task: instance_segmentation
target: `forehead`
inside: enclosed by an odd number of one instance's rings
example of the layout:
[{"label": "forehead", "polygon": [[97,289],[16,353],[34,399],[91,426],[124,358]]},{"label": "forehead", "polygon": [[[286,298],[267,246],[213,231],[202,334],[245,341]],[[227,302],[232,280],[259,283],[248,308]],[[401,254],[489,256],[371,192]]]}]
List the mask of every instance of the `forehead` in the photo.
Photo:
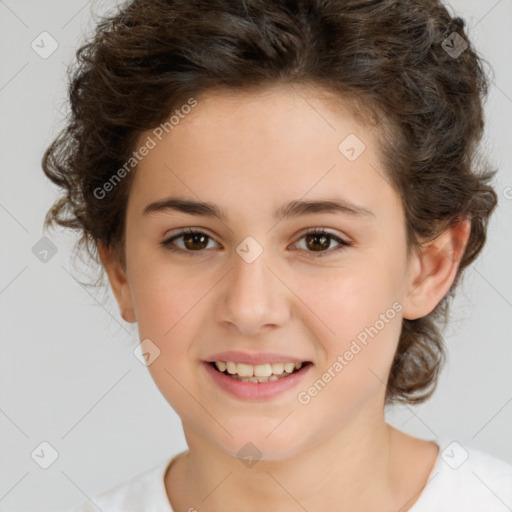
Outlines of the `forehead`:
[{"label": "forehead", "polygon": [[[244,208],[261,210],[265,203],[270,211],[288,200],[342,195],[361,205],[389,208],[389,202],[397,203],[396,195],[389,185],[378,151],[375,126],[363,125],[340,100],[334,101],[331,96],[307,87],[285,85],[255,92],[211,91],[196,98],[197,104],[156,141],[156,145],[138,164],[130,198],[133,207],[141,213],[147,203],[171,195],[211,201],[223,205],[228,213],[232,207],[238,212]],[[140,142],[155,137],[152,130],[141,135]]]}]

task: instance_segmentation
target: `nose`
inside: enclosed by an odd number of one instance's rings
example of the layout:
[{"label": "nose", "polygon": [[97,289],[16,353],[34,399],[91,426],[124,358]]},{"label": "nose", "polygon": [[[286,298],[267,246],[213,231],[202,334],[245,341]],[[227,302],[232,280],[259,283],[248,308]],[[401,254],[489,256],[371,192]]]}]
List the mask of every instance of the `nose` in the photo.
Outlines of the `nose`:
[{"label": "nose", "polygon": [[246,261],[235,252],[233,259],[233,268],[226,277],[217,309],[218,320],[233,329],[237,329],[239,333],[248,336],[256,336],[262,331],[282,325],[287,321],[290,315],[289,309],[290,305],[289,296],[291,292],[271,264],[267,265],[264,251],[257,259],[250,263]]}]

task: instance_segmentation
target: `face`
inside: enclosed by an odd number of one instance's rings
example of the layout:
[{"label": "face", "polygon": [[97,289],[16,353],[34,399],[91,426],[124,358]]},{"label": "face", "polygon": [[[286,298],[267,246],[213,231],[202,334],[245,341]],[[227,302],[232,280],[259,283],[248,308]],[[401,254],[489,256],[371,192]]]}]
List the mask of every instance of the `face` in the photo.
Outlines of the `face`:
[{"label": "face", "polygon": [[[376,130],[360,125],[341,105],[336,108],[305,87],[280,87],[253,94],[211,92],[199,98],[196,107],[157,142],[139,164],[134,177],[126,212],[126,281],[115,285],[120,308],[133,307],[140,335],[152,352],[149,371],[163,395],[181,417],[185,427],[225,453],[235,455],[249,441],[258,448],[263,459],[284,459],[314,446],[348,426],[361,426],[382,415],[386,381],[397,345],[411,281],[411,267],[407,258],[404,215],[400,198],[390,186],[377,151]],[[268,362],[309,362],[298,373],[266,384],[240,382],[215,371],[208,363],[213,360]],[[207,208],[149,207],[171,198],[207,203],[223,214],[219,219]],[[329,201],[344,204],[345,208],[326,208],[312,203]],[[227,350],[241,353],[221,358],[216,355]],[[288,207],[301,200],[310,203],[309,207]],[[156,138],[150,130],[139,139]]]}]

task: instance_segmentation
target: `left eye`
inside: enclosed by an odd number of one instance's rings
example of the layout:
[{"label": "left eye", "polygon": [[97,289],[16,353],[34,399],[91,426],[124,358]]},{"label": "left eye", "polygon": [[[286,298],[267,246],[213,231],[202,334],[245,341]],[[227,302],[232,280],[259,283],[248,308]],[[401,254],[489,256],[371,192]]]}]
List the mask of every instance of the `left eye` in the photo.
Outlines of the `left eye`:
[{"label": "left eye", "polygon": [[[306,251],[316,253],[313,257],[324,257],[326,252],[330,254],[344,249],[344,248],[353,245],[337,236],[322,229],[305,232],[299,239],[299,241],[305,239],[306,248],[311,250]],[[210,236],[201,231],[192,229],[188,229],[180,232],[160,244],[168,250],[175,252],[181,251],[186,252],[200,252],[208,247],[208,240],[213,241]],[[338,243],[338,247],[328,250],[332,240]],[[175,240],[183,239],[183,246],[178,245]]]},{"label": "left eye", "polygon": [[[299,240],[305,239],[305,244],[307,248],[315,249],[307,252],[319,253],[314,256],[316,257],[323,257],[327,255],[340,251],[351,245],[352,244],[325,230],[317,230],[315,231],[310,231],[303,234]],[[327,246],[327,249],[331,244],[332,239],[339,245],[332,250],[322,250],[322,247]]]}]

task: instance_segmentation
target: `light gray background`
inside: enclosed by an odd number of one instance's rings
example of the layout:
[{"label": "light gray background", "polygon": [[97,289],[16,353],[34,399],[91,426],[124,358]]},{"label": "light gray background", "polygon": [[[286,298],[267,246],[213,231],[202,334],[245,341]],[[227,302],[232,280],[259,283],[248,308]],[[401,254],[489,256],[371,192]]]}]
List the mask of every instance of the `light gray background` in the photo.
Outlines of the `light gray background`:
[{"label": "light gray background", "polygon": [[[75,281],[83,277],[72,264],[73,233],[48,233],[59,252],[45,264],[33,255],[32,248],[41,238],[43,216],[58,194],[40,168],[41,154],[60,129],[66,108],[66,68],[83,38],[93,27],[91,11],[101,14],[115,2],[74,0],[0,0],[0,186],[1,263],[0,268],[0,511],[61,511],[152,466],[186,447],[179,418],[162,397],[145,368],[131,353],[138,340],[135,326],[122,321],[111,294],[104,304]],[[500,197],[498,210],[491,223],[487,247],[470,271],[453,310],[453,321],[446,334],[449,359],[434,396],[427,404],[388,411],[389,422],[407,432],[426,439],[452,439],[484,450],[512,463],[512,375],[510,369],[512,350],[510,319],[512,315],[512,189],[506,194],[507,187],[512,187],[512,72],[510,52],[512,48],[512,0],[458,0],[450,3],[469,25],[469,35],[496,72],[486,111],[488,152],[500,172],[495,185]],[[55,463],[44,471],[31,459],[31,452],[45,440],[60,454]],[[31,49],[31,43],[42,32],[47,30],[60,46],[49,58],[43,59]]]}]

